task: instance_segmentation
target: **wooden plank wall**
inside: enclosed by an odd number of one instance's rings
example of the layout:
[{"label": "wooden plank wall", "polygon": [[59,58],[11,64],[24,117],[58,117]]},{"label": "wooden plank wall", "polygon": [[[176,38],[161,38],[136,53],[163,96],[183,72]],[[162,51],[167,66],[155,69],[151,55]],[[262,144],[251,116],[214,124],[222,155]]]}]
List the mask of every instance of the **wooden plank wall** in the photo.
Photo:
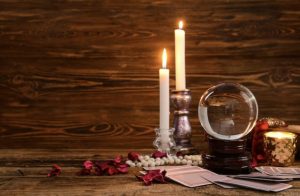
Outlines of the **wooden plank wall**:
[{"label": "wooden plank wall", "polygon": [[19,149],[97,149],[150,148],[154,135],[153,128],[158,126],[158,70],[161,63],[160,55],[163,47],[168,48],[172,88],[174,88],[174,31],[180,18],[186,22],[186,57],[187,87],[192,90],[193,100],[191,111],[191,118],[196,146],[203,140],[202,133],[197,117],[197,107],[200,96],[209,87],[220,82],[237,82],[245,85],[253,91],[258,101],[260,109],[260,116],[272,116],[279,117],[291,123],[300,123],[300,38],[300,0],[271,1],[265,0],[184,0],[82,0],[70,1],[64,0],[50,1],[30,0],[26,1],[16,0],[0,0],[0,148]]}]

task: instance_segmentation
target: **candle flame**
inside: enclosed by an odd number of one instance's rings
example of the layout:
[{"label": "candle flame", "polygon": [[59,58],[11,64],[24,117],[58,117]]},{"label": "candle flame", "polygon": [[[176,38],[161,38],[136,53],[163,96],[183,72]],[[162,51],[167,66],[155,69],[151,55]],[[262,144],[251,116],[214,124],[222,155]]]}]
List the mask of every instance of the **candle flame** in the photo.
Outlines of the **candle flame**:
[{"label": "candle flame", "polygon": [[181,20],[178,25],[180,30],[181,29],[183,28],[183,22]]},{"label": "candle flame", "polygon": [[162,66],[165,70],[166,69],[167,63],[167,53],[165,48],[163,49],[162,62]]}]

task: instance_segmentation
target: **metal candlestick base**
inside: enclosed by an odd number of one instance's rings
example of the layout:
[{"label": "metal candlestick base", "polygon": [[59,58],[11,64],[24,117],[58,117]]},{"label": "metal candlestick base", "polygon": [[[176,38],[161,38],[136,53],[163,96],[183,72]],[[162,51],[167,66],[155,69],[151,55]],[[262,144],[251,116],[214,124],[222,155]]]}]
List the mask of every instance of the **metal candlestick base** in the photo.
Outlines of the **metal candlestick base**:
[{"label": "metal candlestick base", "polygon": [[190,124],[188,117],[189,113],[189,107],[191,100],[191,95],[190,90],[186,89],[186,90],[179,91],[173,90],[171,93],[171,101],[173,105],[174,109],[174,129],[175,127],[174,137],[176,144],[176,149],[177,151],[182,153],[183,154],[197,154],[198,152],[192,144],[191,141],[192,132]]}]

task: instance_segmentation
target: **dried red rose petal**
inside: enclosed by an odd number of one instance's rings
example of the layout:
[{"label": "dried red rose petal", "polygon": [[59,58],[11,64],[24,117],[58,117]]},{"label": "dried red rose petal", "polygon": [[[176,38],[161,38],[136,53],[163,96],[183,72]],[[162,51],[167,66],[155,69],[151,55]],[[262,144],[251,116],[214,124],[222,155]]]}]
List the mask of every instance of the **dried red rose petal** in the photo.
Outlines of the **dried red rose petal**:
[{"label": "dried red rose petal", "polygon": [[128,165],[126,164],[121,164],[116,167],[116,168],[119,172],[120,173],[128,173]]},{"label": "dried red rose petal", "polygon": [[106,172],[106,174],[111,175],[117,174],[118,172],[118,171],[114,166],[110,166],[105,170]]},{"label": "dried red rose petal", "polygon": [[97,162],[94,164],[95,168],[95,174],[101,176],[99,175],[103,175],[103,169],[102,171],[100,164],[102,163]]},{"label": "dried red rose petal", "polygon": [[176,153],[177,158],[178,157],[180,156],[184,156],[184,154],[183,153],[179,151],[179,152]]},{"label": "dried red rose petal", "polygon": [[83,165],[84,168],[90,170],[93,168],[93,164],[94,165],[92,161],[91,161],[88,160],[84,162]]},{"label": "dried red rose petal", "polygon": [[47,176],[50,177],[56,176],[60,175],[62,171],[61,167],[56,164],[55,163],[52,167],[51,172],[50,170]]},{"label": "dried red rose petal", "polygon": [[88,160],[89,161],[85,161],[83,164],[83,167],[81,171],[77,173],[79,174],[77,175],[90,175],[92,174],[93,164],[94,166],[93,162]]},{"label": "dried red rose petal", "polygon": [[166,183],[165,177],[166,173],[165,169],[164,171],[161,172],[160,175],[155,176],[154,179],[156,182],[162,183]]},{"label": "dried red rose petal", "polygon": [[95,169],[96,175],[112,175],[120,173],[127,173],[128,171],[128,165],[124,163],[124,162],[121,156],[117,156],[114,160],[106,161],[101,163],[97,162],[95,164]]},{"label": "dried red rose petal", "polygon": [[109,165],[108,163],[110,162],[101,162],[103,163],[96,162],[95,165],[96,168],[95,169],[97,175],[102,175],[106,174],[107,169],[108,171]]},{"label": "dried red rose petal", "polygon": [[139,156],[141,156],[136,152],[129,152],[128,155],[128,159],[132,161],[137,161]]},{"label": "dried red rose petal", "polygon": [[252,159],[252,161],[250,165],[251,168],[254,168],[258,166],[256,159]]},{"label": "dried red rose petal", "polygon": [[117,156],[116,156],[114,160],[113,160],[115,164],[120,164],[122,161],[122,157],[123,156],[119,155]]},{"label": "dried red rose petal", "polygon": [[138,180],[143,181],[146,186],[148,186],[152,184],[154,182],[162,183],[166,183],[165,177],[166,173],[166,171],[165,170],[161,172],[159,171],[161,170],[150,170],[145,174],[146,175],[136,176]]},{"label": "dried red rose petal", "polygon": [[156,151],[152,154],[152,158],[160,158],[167,157],[167,153],[165,153],[160,151]]},{"label": "dried red rose petal", "polygon": [[81,176],[90,175],[91,175],[92,171],[91,173],[91,170],[88,170],[84,168],[83,168],[76,174]]}]

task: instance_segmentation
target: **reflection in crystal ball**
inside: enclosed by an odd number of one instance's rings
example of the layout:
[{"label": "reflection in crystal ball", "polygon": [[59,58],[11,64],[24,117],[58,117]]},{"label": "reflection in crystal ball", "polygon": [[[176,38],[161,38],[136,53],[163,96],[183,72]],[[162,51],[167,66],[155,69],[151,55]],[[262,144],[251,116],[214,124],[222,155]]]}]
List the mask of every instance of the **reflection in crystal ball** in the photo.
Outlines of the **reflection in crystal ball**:
[{"label": "reflection in crystal ball", "polygon": [[199,106],[198,111],[199,119],[202,126],[208,134],[216,138],[226,140],[234,140],[239,139],[249,133],[255,125],[257,119],[258,113],[258,108],[256,100],[254,96],[251,91],[247,88],[239,84],[229,83],[223,83],[210,88],[206,91],[202,96],[199,102]]}]

